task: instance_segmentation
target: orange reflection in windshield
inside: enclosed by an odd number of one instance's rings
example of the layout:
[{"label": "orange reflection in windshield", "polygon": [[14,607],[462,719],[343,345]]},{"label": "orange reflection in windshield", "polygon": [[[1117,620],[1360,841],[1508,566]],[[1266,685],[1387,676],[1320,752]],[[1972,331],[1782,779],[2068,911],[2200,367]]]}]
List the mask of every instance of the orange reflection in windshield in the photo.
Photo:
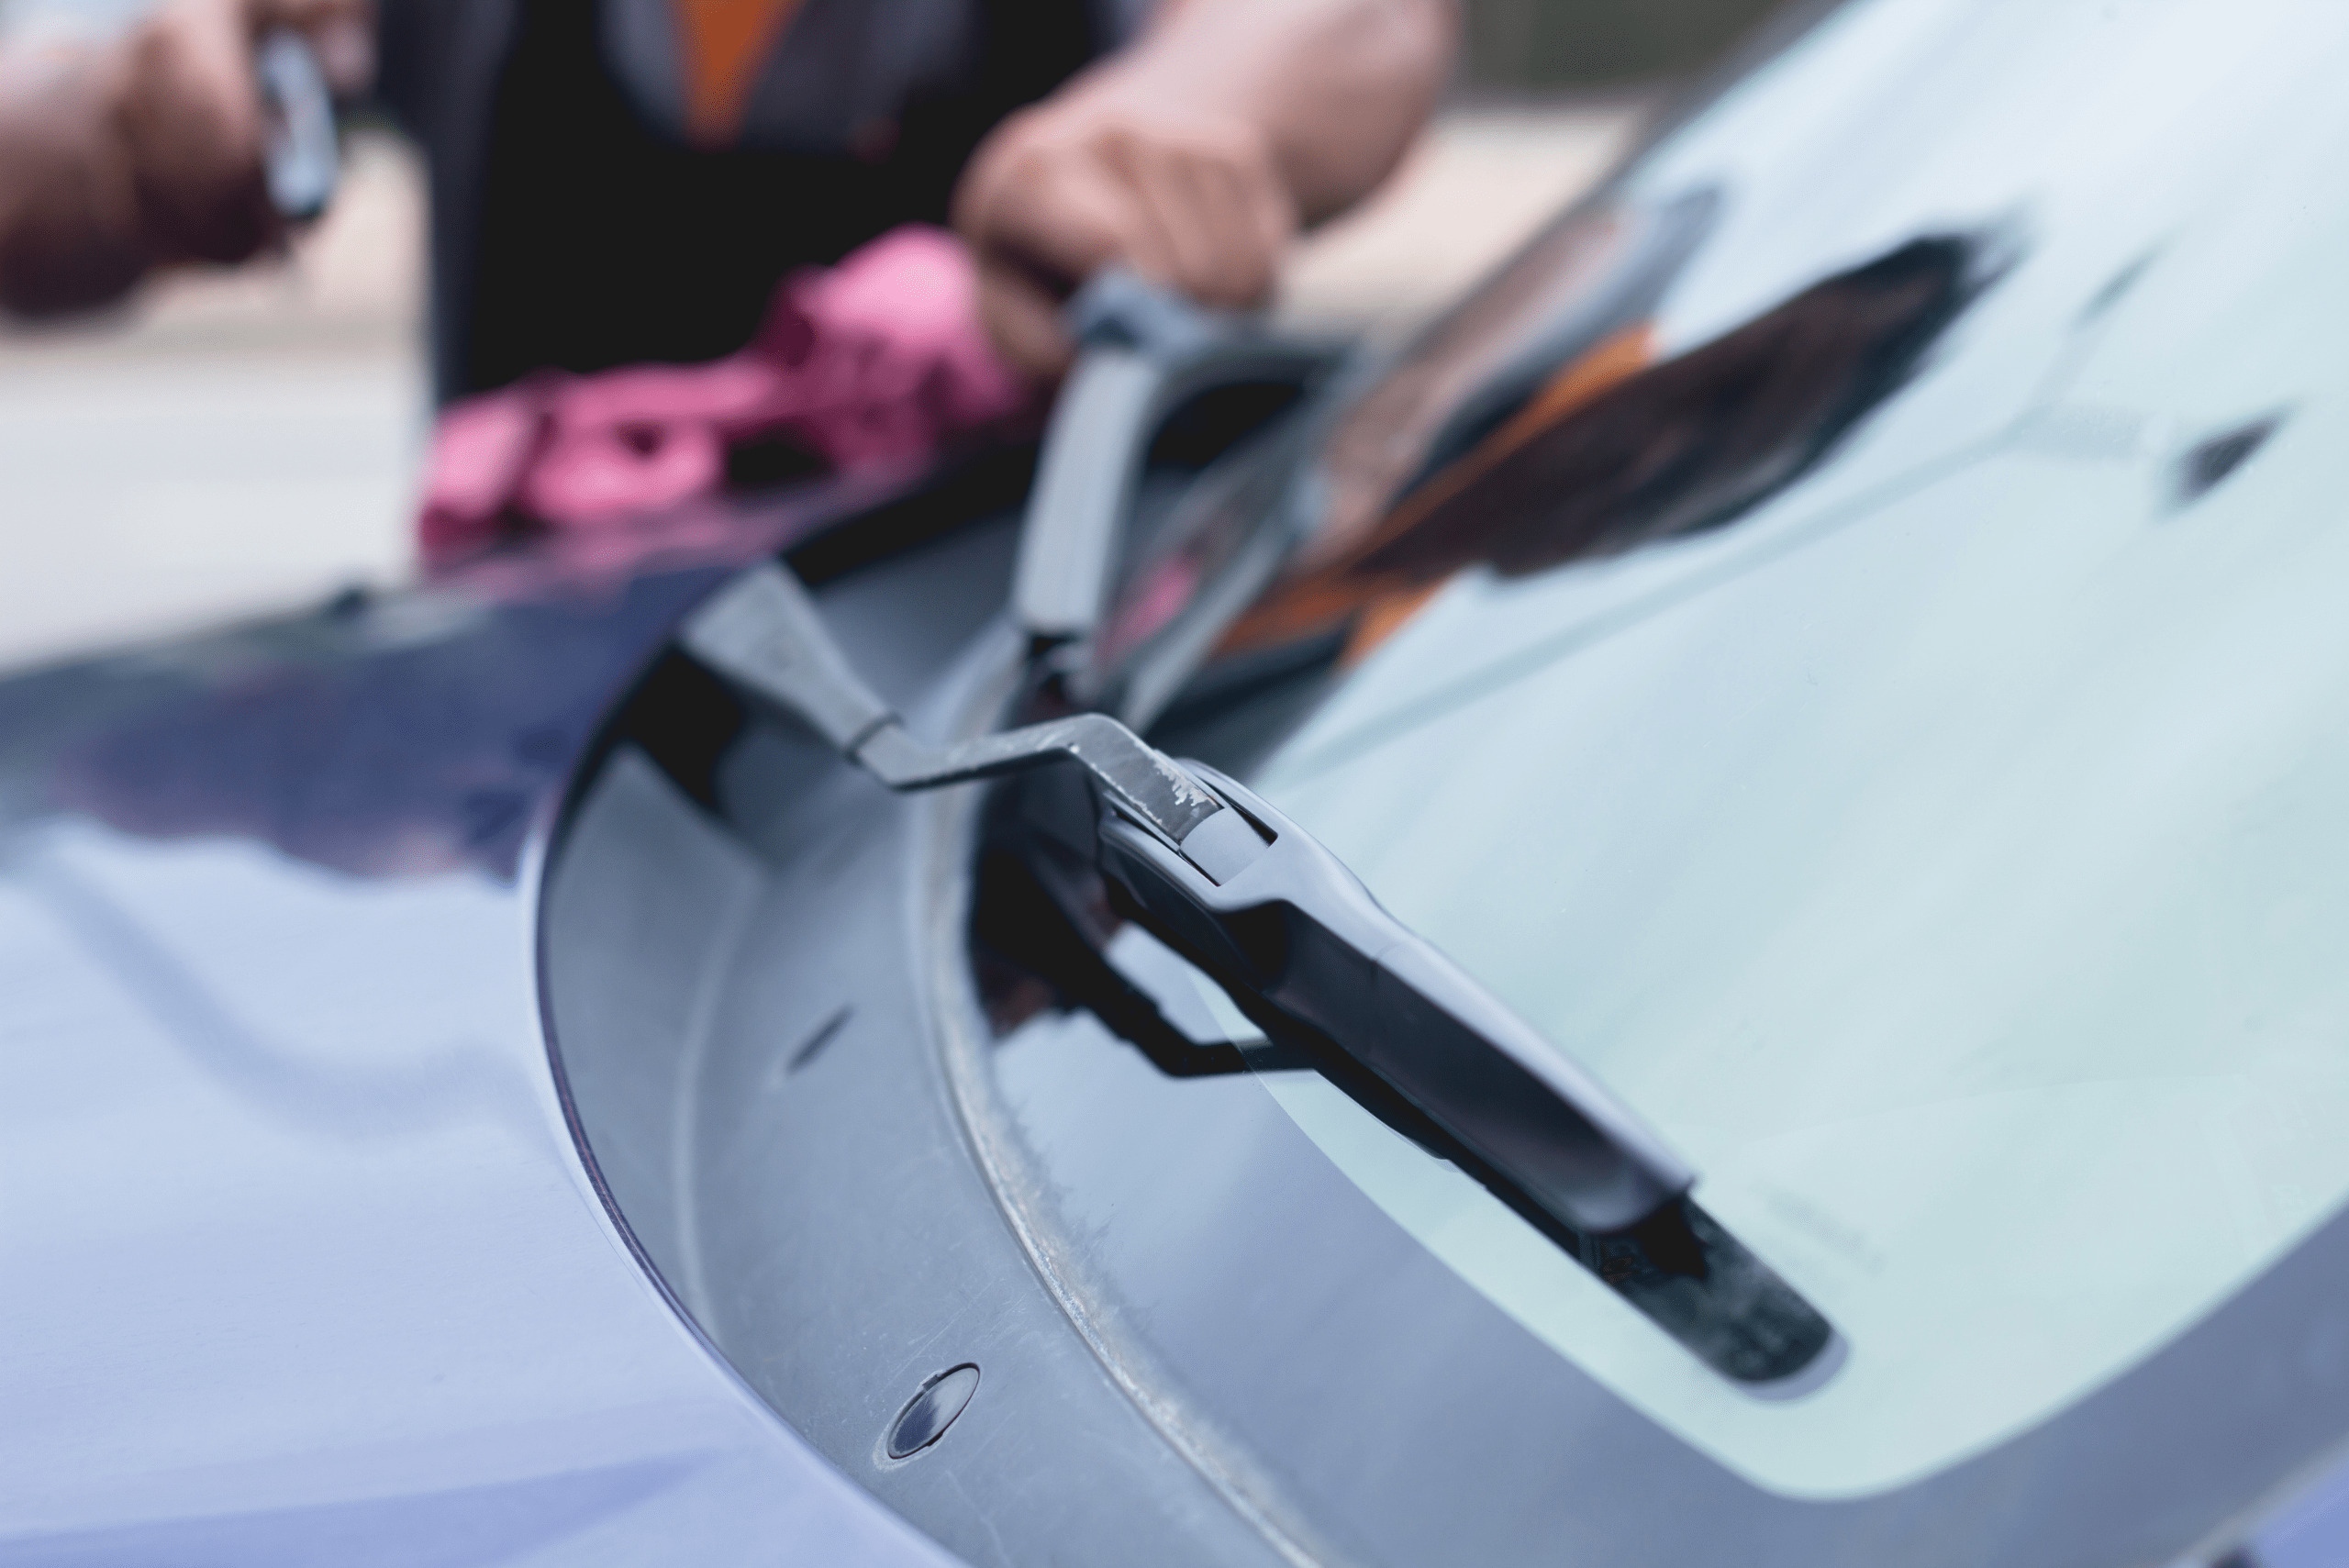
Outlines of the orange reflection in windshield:
[{"label": "orange reflection in windshield", "polygon": [[1512,577],[1723,525],[1806,473],[1850,428],[1912,375],[1927,350],[1977,291],[1974,239],[1944,236],[1915,239],[1864,265],[1822,281],[1724,336],[1672,360],[1653,362],[1653,328],[1643,323],[1622,329],[1558,372],[1523,407],[1466,454],[1402,496],[1366,537],[1296,572],[1231,628],[1222,651],[1279,645],[1352,623],[1345,656],[1358,660],[1396,630],[1456,571],[1478,563]]}]

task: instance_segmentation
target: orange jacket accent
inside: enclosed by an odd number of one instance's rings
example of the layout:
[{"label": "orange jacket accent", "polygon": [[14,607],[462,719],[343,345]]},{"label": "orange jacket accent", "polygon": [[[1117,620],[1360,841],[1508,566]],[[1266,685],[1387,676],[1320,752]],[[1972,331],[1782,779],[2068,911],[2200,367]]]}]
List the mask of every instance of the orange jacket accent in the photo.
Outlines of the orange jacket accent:
[{"label": "orange jacket accent", "polygon": [[731,143],[739,134],[751,88],[760,68],[785,30],[802,0],[673,0],[680,41],[688,131],[695,142],[712,147]]}]

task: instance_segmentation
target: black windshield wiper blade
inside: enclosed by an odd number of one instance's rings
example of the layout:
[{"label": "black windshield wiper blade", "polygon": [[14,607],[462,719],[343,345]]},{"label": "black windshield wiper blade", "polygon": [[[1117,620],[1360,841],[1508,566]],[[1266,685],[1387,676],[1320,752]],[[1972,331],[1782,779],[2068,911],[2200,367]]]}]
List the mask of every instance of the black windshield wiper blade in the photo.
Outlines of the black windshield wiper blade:
[{"label": "black windshield wiper blade", "polygon": [[1197,763],[1177,763],[1105,715],[1085,714],[935,749],[918,741],[850,666],[800,583],[772,562],[746,572],[688,618],[682,646],[754,704],[790,715],[895,790],[919,790],[1067,762],[1083,770],[1097,803],[1098,866],[1141,924],[1221,985],[1278,1042],[1299,1047],[1341,1090],[1431,1130],[1433,1141],[1719,1371],[1744,1384],[1782,1384],[1818,1365],[1835,1336],[1825,1319],[1687,1198],[1694,1173],[1625,1106],[1463,970],[1393,917],[1329,850],[1242,786]]}]

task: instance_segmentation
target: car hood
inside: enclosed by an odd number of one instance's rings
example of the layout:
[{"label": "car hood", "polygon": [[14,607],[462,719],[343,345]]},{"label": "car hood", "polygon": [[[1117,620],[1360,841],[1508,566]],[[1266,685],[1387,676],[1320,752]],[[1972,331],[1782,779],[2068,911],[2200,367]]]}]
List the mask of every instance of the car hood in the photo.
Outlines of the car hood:
[{"label": "car hood", "polygon": [[0,1349],[0,1562],[477,1562],[807,1560],[912,1564],[952,1561],[825,1462],[733,1377],[642,1270],[573,1140],[540,1018],[533,921],[540,840],[574,762],[671,622],[739,560],[809,517],[753,519],[699,562],[551,574],[509,561],[471,584],[367,600],[0,682],[0,1246],[7,1278]]}]

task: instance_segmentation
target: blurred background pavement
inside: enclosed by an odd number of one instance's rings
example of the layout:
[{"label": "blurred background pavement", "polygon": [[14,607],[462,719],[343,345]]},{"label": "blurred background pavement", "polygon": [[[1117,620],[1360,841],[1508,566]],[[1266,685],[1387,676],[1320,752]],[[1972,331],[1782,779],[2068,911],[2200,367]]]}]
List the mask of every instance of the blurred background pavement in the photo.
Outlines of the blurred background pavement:
[{"label": "blurred background pavement", "polygon": [[[65,328],[0,327],[0,667],[16,667],[235,617],[292,607],[355,584],[395,584],[411,573],[410,508],[429,417],[421,361],[423,195],[416,161],[389,132],[361,129],[350,141],[344,183],[332,211],[282,260],[229,272],[179,274],[150,287],[124,311]],[[1284,289],[1282,311],[1301,323],[1397,334],[1452,295],[1618,162],[1672,91],[1753,29],[1770,0],[1468,0],[1466,56],[1460,90],[1386,191],[1301,246]],[[137,10],[137,0],[0,0],[0,41]]]},{"label": "blurred background pavement", "polygon": [[422,306],[419,177],[405,146],[380,133],[355,139],[337,206],[289,259],[235,272],[173,276],[148,288],[126,311],[94,323],[0,335],[0,665],[20,665],[127,638],[149,638],[209,620],[293,606],[355,582],[395,583],[408,573],[410,495],[428,416],[418,339]]}]

